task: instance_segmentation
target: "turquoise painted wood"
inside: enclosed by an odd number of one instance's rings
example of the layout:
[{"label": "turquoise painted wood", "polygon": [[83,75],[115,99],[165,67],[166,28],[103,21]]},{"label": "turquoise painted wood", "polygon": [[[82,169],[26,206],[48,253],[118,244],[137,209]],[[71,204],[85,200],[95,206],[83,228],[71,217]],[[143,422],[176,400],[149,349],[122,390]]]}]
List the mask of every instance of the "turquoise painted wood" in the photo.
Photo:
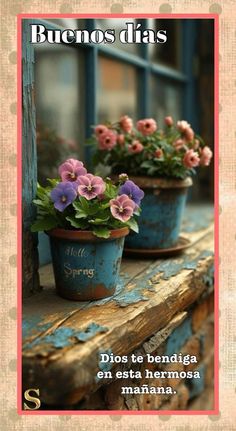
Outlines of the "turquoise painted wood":
[{"label": "turquoise painted wood", "polygon": [[34,51],[33,47],[30,43],[30,24],[33,21],[23,20],[22,27],[22,70],[23,74],[22,79],[22,153],[22,217],[23,221],[22,232],[23,253],[22,258],[22,272],[23,296],[26,297],[39,290],[38,261],[37,242],[37,234],[30,233],[30,227],[35,217],[35,209],[32,200],[35,196],[36,192],[37,178],[36,136],[36,124],[34,98]]},{"label": "turquoise painted wood", "polygon": [[89,240],[81,239],[73,239],[59,238],[50,233],[52,259],[56,288],[59,295],[69,299],[82,300],[90,300],[108,297],[114,293],[119,283],[119,273],[124,244],[124,236],[117,238],[102,239],[95,237]]},{"label": "turquoise painted wood", "polygon": [[130,249],[163,249],[170,248],[176,245],[179,237],[182,219],[185,207],[187,195],[187,188],[163,189],[145,189],[145,195],[142,201],[141,209],[142,208],[141,216],[139,218],[139,234],[132,233],[127,237],[125,245]]}]

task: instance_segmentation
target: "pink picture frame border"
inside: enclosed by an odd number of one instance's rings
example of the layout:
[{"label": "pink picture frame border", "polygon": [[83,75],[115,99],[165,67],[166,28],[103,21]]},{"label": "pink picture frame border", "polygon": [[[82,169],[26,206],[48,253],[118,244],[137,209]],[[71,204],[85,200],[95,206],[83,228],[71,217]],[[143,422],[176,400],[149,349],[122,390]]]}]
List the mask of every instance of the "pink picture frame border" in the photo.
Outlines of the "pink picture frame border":
[{"label": "pink picture frame border", "polygon": [[[207,13],[201,14],[197,13],[189,14],[113,14],[80,14],[38,13],[24,14],[17,14],[17,179],[17,199],[18,203],[17,216],[17,411],[19,415],[130,415],[219,415],[219,19],[218,14]],[[214,410],[165,410],[161,411],[155,410],[144,411],[106,410],[92,411],[76,410],[22,410],[22,311],[22,56],[22,19],[33,19],[35,18],[70,18],[85,19],[108,18],[131,18],[178,19],[214,19],[214,249],[215,255],[214,259],[215,265],[214,298],[214,324],[215,328],[214,335]]]}]

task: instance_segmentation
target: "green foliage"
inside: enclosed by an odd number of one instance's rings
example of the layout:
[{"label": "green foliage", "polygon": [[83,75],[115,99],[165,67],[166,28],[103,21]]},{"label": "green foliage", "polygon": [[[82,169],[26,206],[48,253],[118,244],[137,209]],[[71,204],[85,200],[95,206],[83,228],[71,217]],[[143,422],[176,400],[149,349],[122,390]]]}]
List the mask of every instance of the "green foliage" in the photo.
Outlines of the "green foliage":
[{"label": "green foliage", "polygon": [[[93,143],[95,150],[93,157],[93,162],[95,166],[99,164],[110,167],[113,174],[119,174],[123,172],[132,175],[178,179],[184,179],[188,176],[194,173],[193,169],[187,168],[183,160],[187,150],[192,150],[200,156],[201,149],[206,145],[203,140],[199,135],[195,134],[193,139],[190,141],[185,132],[181,132],[177,124],[171,126],[167,126],[162,130],[158,129],[150,135],[144,135],[134,128],[132,129],[132,133],[126,133],[119,122],[113,124],[109,123],[105,125],[117,135],[123,134],[124,141],[121,146],[118,141],[112,149],[104,150],[98,149],[98,140],[94,134],[89,140],[90,146]],[[140,152],[132,152],[132,144],[135,140],[142,144],[143,148]],[[182,148],[176,148],[174,144],[178,140],[182,140],[183,144]],[[195,149],[196,140],[199,140],[199,147]],[[156,156],[156,151],[161,150],[161,155]],[[187,129],[192,130],[190,126],[184,121],[187,125]]]},{"label": "green foliage", "polygon": [[[109,238],[111,230],[120,228],[126,226],[138,233],[138,226],[134,216],[127,222],[121,222],[113,217],[110,210],[110,200],[117,197],[120,184],[114,185],[110,179],[106,179],[106,188],[102,197],[89,200],[82,196],[78,196],[63,212],[58,211],[54,206],[50,196],[52,190],[59,182],[58,178],[54,180],[50,179],[48,180],[49,186],[43,187],[38,183],[36,199],[33,201],[37,208],[37,217],[31,228],[31,232],[42,231],[47,231],[56,227],[73,230],[75,229],[84,230],[89,230],[93,232],[95,236],[102,238]],[[134,215],[139,215],[141,209],[137,209]]]}]

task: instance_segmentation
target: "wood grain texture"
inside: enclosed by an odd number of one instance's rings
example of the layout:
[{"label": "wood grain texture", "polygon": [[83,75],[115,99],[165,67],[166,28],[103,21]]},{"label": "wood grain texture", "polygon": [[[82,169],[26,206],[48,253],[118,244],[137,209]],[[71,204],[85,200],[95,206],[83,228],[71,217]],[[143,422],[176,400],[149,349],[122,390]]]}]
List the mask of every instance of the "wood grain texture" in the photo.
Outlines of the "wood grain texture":
[{"label": "wood grain texture", "polygon": [[[195,242],[193,246],[178,258],[154,261],[144,261],[124,260],[122,270],[125,274],[125,289],[107,301],[86,302],[82,303],[64,300],[56,296],[52,286],[52,282],[49,275],[50,268],[47,267],[48,274],[44,279],[44,283],[49,285],[42,292],[27,300],[24,307],[26,323],[31,323],[31,329],[27,331],[24,339],[23,362],[23,381],[25,387],[39,387],[42,400],[48,404],[74,404],[99,386],[96,377],[97,372],[102,368],[99,362],[99,353],[112,352],[117,355],[127,355],[160,330],[166,327],[176,314],[182,312],[197,300],[209,288],[204,281],[204,276],[209,270],[213,263],[213,245],[212,226],[197,232],[189,234]],[[79,334],[89,332],[91,323],[96,324],[98,328],[106,328],[106,332],[89,333],[90,338],[85,342],[79,342]],[[124,306],[126,296],[134,298]],[[138,301],[135,301],[135,295],[138,291]]]},{"label": "wood grain texture", "polygon": [[23,254],[22,259],[23,267],[22,271],[23,277],[23,296],[26,297],[39,290],[38,260],[37,241],[37,234],[30,233],[30,227],[35,217],[35,210],[32,201],[35,197],[37,184],[37,168],[36,145],[36,121],[34,99],[34,48],[29,42],[30,28],[28,20],[23,20],[22,63],[23,76],[22,83],[23,98],[22,102],[22,121],[23,119],[22,129],[23,133],[22,138],[22,209],[23,223],[22,230]]}]

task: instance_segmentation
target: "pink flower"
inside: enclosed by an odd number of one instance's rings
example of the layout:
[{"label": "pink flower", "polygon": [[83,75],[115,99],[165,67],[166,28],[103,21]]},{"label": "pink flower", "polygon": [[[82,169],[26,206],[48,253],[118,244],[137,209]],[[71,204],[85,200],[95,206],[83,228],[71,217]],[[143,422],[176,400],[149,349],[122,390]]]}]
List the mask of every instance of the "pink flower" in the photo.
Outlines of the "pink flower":
[{"label": "pink flower", "polygon": [[139,120],[136,125],[139,132],[140,131],[143,135],[147,136],[153,134],[157,129],[157,125],[154,119],[142,119],[144,120]]},{"label": "pink flower", "polygon": [[143,146],[140,142],[141,141],[135,140],[134,140],[131,145],[128,146],[128,151],[133,154],[142,152],[144,147]]},{"label": "pink flower", "polygon": [[119,123],[120,123],[120,127],[122,128],[124,132],[129,133],[130,133],[133,127],[133,122],[131,118],[126,115],[121,117]]},{"label": "pink flower", "polygon": [[211,159],[213,154],[211,150],[208,146],[205,146],[202,150],[200,156],[200,165],[203,166],[209,166]]},{"label": "pink flower", "polygon": [[119,134],[117,137],[117,142],[120,146],[124,146],[125,142],[125,136],[123,134]]},{"label": "pink flower", "polygon": [[158,148],[157,148],[154,154],[156,158],[162,158],[163,157],[163,153],[162,149]]},{"label": "pink flower", "polygon": [[79,176],[87,174],[87,170],[83,167],[83,163],[82,162],[72,158],[71,159],[67,159],[64,163],[59,166],[59,173],[62,179],[62,181],[68,181],[72,182],[76,181],[80,177]]},{"label": "pink flower", "polygon": [[179,121],[177,123],[177,128],[181,133],[185,131],[186,129],[191,127],[191,126],[187,121],[183,120]]},{"label": "pink flower", "polygon": [[194,132],[192,128],[190,127],[189,127],[185,129],[184,132],[184,136],[187,142],[191,142],[193,140],[194,136]]},{"label": "pink flower", "polygon": [[106,186],[102,178],[98,176],[95,176],[91,174],[87,174],[79,177],[77,182],[78,184],[78,194],[85,197],[88,200],[95,198],[99,195],[103,194],[104,191]]},{"label": "pink flower", "polygon": [[132,216],[136,207],[136,205],[134,201],[129,198],[126,194],[122,194],[116,198],[110,200],[110,209],[113,216],[115,218],[123,222],[127,222]]},{"label": "pink flower", "polygon": [[170,127],[173,125],[173,120],[171,116],[166,116],[168,117],[165,117],[164,121],[167,126]]},{"label": "pink flower", "polygon": [[108,129],[105,125],[99,124],[101,125],[97,125],[95,128],[95,134],[98,139],[103,133],[104,133],[108,131]]},{"label": "pink flower", "polygon": [[197,152],[195,152],[193,151],[195,150],[191,149],[187,151],[186,152],[183,159],[183,163],[186,168],[198,167],[197,166],[199,165],[200,159]]},{"label": "pink flower", "polygon": [[107,129],[107,131],[106,131],[99,136],[99,149],[102,150],[111,150],[116,144],[116,140],[117,138],[115,133],[111,130]]},{"label": "pink flower", "polygon": [[176,151],[179,151],[185,144],[184,140],[182,139],[177,139],[177,140],[173,142],[173,146],[175,147]]}]

